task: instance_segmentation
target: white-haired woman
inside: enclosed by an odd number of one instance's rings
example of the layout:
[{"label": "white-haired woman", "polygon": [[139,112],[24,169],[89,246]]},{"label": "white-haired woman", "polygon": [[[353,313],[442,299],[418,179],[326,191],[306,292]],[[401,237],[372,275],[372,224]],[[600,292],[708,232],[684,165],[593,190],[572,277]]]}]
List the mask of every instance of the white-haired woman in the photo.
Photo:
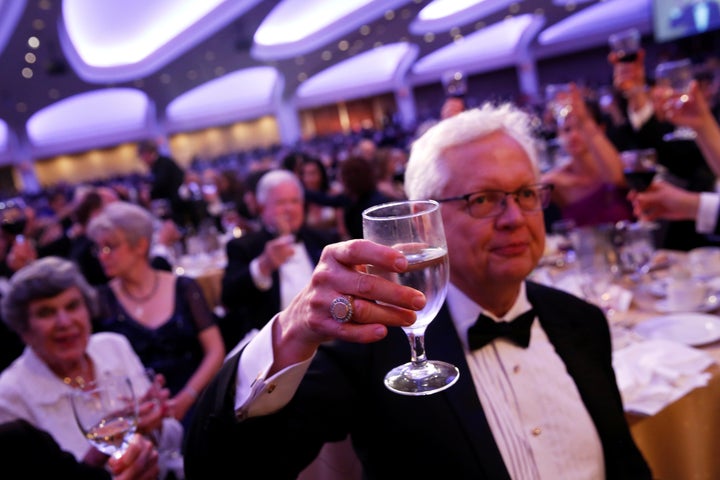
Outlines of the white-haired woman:
[{"label": "white-haired woman", "polygon": [[21,356],[0,374],[0,423],[23,420],[35,427],[48,433],[62,449],[73,454],[77,460],[93,467],[103,467],[109,458],[90,445],[76,424],[68,395],[74,390],[90,382],[100,380],[108,375],[122,375],[132,379],[141,399],[138,430],[145,435],[162,428],[162,447],[179,448],[183,427],[174,419],[166,419],[168,391],[162,392],[151,399],[145,395],[150,385],[144,375],[144,367],[127,340],[121,335],[110,333],[92,333],[91,315],[97,311],[95,290],[89,285],[75,263],[58,257],[48,256],[35,261],[14,273],[2,302],[3,321],[20,336],[26,346]]},{"label": "white-haired woman", "polygon": [[153,231],[153,216],[145,209],[129,202],[116,202],[109,205],[88,224],[88,236],[96,243],[98,258],[111,281],[98,289],[102,311],[96,322],[96,330],[113,331],[124,334],[146,366],[163,375],[172,396],[170,401],[174,417],[185,422],[199,393],[220,368],[225,354],[225,350],[218,326],[197,282],[193,278],[175,275],[171,272],[154,269],[149,261],[149,252]]}]

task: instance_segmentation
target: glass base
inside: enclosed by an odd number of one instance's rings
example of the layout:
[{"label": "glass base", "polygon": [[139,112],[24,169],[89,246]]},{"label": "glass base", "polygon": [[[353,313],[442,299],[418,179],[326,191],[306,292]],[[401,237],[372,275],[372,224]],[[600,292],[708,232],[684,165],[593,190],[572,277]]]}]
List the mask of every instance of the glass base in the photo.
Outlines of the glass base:
[{"label": "glass base", "polygon": [[440,361],[427,361],[423,366],[419,367],[415,366],[411,363],[407,363],[393,369],[385,376],[384,383],[389,390],[402,395],[417,396],[428,395],[442,391],[453,385],[459,379],[459,370],[454,365]]}]

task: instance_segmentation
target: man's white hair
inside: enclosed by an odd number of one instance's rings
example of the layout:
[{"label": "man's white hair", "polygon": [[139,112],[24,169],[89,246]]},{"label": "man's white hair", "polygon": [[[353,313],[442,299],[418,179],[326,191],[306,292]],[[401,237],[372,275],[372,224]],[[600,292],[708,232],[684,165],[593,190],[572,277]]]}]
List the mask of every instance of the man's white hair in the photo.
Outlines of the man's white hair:
[{"label": "man's white hair", "polygon": [[273,169],[262,175],[256,186],[256,199],[258,203],[263,206],[267,204],[270,191],[280,184],[289,183],[295,184],[304,197],[304,190],[301,182],[297,176],[291,171],[283,169]]},{"label": "man's white hair", "polygon": [[445,150],[451,147],[464,144],[497,131],[503,131],[516,140],[526,152],[531,161],[535,174],[539,175],[536,140],[532,132],[529,115],[510,103],[496,104],[488,102],[477,108],[468,110],[441,121],[427,130],[424,134],[413,143],[404,178],[404,188],[409,199],[425,199],[437,197],[451,179],[447,166],[442,157]]}]

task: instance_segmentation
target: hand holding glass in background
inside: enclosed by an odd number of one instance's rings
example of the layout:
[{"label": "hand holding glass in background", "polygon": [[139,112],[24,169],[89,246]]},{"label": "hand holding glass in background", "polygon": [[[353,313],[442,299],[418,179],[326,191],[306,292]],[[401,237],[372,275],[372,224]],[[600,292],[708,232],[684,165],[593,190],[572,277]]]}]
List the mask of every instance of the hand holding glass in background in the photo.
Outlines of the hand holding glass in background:
[{"label": "hand holding glass in background", "polygon": [[657,155],[655,149],[639,149],[635,150],[627,150],[619,153],[623,164],[623,171],[625,179],[630,189],[640,192],[645,191],[650,185],[658,172]]},{"label": "hand holding glass in background", "polygon": [[[694,72],[691,60],[686,58],[680,60],[664,62],[659,63],[655,69],[655,74],[657,87],[661,89],[665,102],[678,102],[681,104],[687,102],[688,98],[687,94],[693,79]],[[694,140],[696,136],[695,131],[688,127],[679,126],[673,131],[663,136],[664,141],[690,140]]]},{"label": "hand holding glass in background", "polygon": [[571,84],[567,83],[561,84],[551,84],[547,85],[545,91],[546,103],[552,114],[559,128],[562,127],[567,117],[572,111]]}]

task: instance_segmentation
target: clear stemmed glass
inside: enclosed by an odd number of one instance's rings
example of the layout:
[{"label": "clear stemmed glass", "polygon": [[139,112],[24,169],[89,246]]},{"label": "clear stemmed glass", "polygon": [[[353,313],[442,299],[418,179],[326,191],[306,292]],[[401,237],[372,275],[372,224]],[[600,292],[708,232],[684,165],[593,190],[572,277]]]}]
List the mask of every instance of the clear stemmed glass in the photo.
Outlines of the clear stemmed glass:
[{"label": "clear stemmed glass", "polygon": [[100,380],[87,383],[80,389],[73,391],[70,397],[75,418],[80,429],[84,435],[93,446],[105,454],[120,457],[128,447],[131,438],[137,429],[138,405],[129,377],[119,376],[117,377],[105,377]]},{"label": "clear stemmed glass", "polygon": [[425,331],[440,309],[446,297],[449,274],[447,247],[439,204],[432,200],[419,200],[386,203],[366,209],[362,214],[364,238],[399,250],[407,257],[409,266],[405,273],[394,274],[369,266],[370,273],[387,277],[398,283],[420,290],[426,295],[427,305],[417,313],[416,323],[403,329],[409,341],[411,350],[411,361],[393,369],[386,375],[384,381],[387,388],[396,393],[407,395],[427,395],[441,391],[456,383],[460,372],[455,366],[445,362],[428,360],[425,347]]},{"label": "clear stemmed glass", "polygon": [[654,237],[653,231],[657,228],[657,224],[650,222],[633,222],[621,221],[614,225],[612,233],[612,242],[621,272],[629,273],[632,281],[638,283],[642,282],[649,273],[652,265],[652,260],[655,254]]},{"label": "clear stemmed glass", "polygon": [[[692,63],[690,59],[681,59],[681,60],[662,62],[657,65],[655,69],[656,82],[658,86],[669,90],[668,100],[675,95],[679,95],[677,101],[682,103],[688,101],[687,93],[694,75]],[[694,140],[696,136],[695,131],[688,127],[679,126],[673,131],[663,136],[664,141],[689,140]]]}]

